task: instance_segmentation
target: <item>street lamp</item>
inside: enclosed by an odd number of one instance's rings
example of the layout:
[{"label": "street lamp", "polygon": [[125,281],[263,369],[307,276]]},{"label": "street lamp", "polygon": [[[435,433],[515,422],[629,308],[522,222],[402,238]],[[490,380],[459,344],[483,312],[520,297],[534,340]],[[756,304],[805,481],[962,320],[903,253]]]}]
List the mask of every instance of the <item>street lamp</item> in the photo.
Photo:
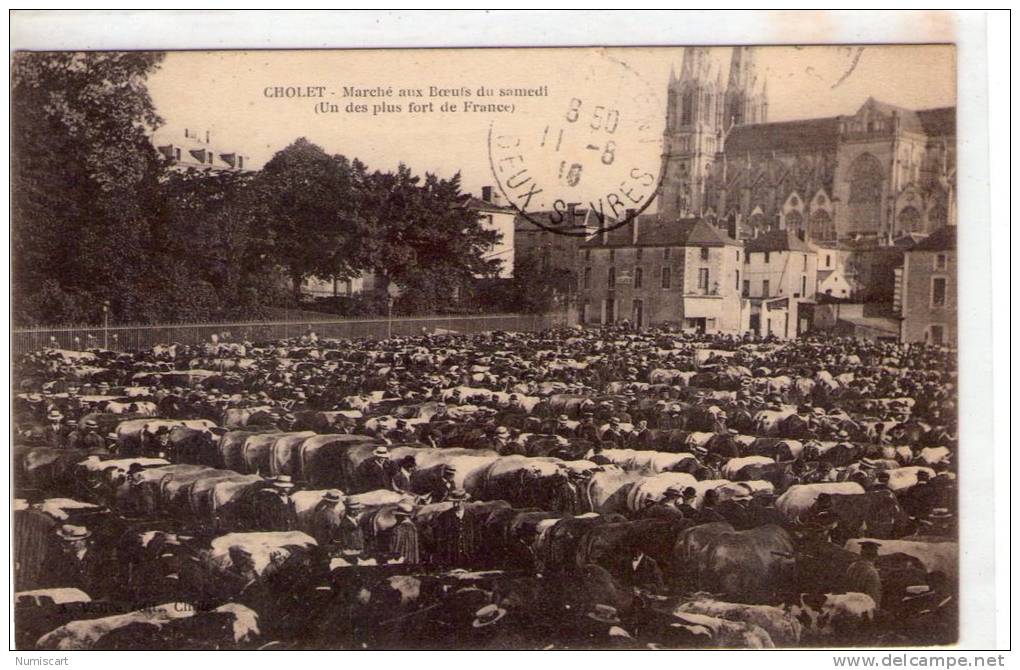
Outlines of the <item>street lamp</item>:
[{"label": "street lamp", "polygon": [[104,319],[104,350],[109,350],[109,300],[103,302],[102,308]]},{"label": "street lamp", "polygon": [[392,310],[394,302],[394,298],[392,296],[388,296],[387,303],[388,307],[387,324],[387,339],[392,339]]}]

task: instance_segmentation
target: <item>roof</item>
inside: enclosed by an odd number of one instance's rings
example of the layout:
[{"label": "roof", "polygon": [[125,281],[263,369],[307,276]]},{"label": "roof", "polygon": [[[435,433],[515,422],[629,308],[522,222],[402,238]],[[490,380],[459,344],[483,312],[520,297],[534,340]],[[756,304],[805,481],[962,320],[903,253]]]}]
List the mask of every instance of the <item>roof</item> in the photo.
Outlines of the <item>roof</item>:
[{"label": "roof", "polygon": [[899,331],[899,325],[895,320],[882,317],[868,317],[862,316],[858,317],[842,316],[837,321],[848,323],[856,327],[865,328],[891,334],[898,335]]},{"label": "roof", "polygon": [[723,231],[702,219],[681,219],[672,222],[660,219],[653,215],[642,215],[637,218],[638,232],[636,243],[633,239],[632,222],[607,232],[605,244],[602,240],[602,235],[597,235],[584,243],[583,247],[619,247],[644,246],[707,247],[740,246],[739,242],[730,237]]},{"label": "roof", "polygon": [[934,232],[925,240],[914,246],[910,251],[947,251],[956,249],[956,230],[955,226],[944,226]]},{"label": "roof", "polygon": [[790,251],[813,252],[814,250],[809,244],[799,238],[793,230],[773,230],[764,233],[755,238],[746,241],[745,246],[747,253],[760,252],[775,252]]},{"label": "roof", "polygon": [[923,128],[925,133],[929,135],[948,135],[955,136],[956,132],[956,107],[945,107],[918,111],[917,115]]},{"label": "roof", "polygon": [[895,239],[893,242],[895,246],[908,249],[915,247],[919,243],[928,238],[927,234],[911,232],[912,233],[906,233]]},{"label": "roof", "polygon": [[839,117],[834,117],[737,126],[730,131],[725,140],[724,151],[735,161],[741,153],[772,151],[797,151],[836,149],[839,136]]},{"label": "roof", "polygon": [[467,208],[480,211],[507,212],[514,212],[513,208],[508,206],[501,206],[470,195],[464,206]]}]

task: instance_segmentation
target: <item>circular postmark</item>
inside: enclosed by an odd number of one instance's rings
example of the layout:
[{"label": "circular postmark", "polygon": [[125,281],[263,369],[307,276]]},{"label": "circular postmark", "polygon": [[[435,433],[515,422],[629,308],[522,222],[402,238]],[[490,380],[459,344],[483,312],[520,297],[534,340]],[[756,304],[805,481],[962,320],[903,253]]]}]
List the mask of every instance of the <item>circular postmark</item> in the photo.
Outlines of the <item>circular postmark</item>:
[{"label": "circular postmark", "polygon": [[498,118],[490,124],[488,138],[489,163],[496,183],[506,202],[533,224],[556,234],[584,237],[622,226],[649,207],[656,197],[662,178],[661,166],[663,109],[655,90],[626,63],[602,49],[582,52],[563,50],[563,79],[571,84],[552,87],[541,108],[526,114]]}]

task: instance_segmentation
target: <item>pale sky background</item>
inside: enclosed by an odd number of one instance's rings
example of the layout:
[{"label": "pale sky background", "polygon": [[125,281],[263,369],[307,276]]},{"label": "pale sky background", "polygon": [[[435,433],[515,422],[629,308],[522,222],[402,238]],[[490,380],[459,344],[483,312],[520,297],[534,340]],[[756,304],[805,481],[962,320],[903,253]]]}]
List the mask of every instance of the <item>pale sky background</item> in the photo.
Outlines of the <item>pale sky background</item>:
[{"label": "pale sky background", "polygon": [[[477,194],[481,186],[492,183],[487,142],[491,114],[382,115],[314,114],[313,100],[267,99],[262,92],[266,86],[325,86],[336,94],[326,99],[343,107],[342,86],[445,87],[549,87],[550,97],[511,100],[519,106],[513,117],[499,116],[496,123],[540,122],[579,89],[585,63],[599,57],[599,49],[437,49],[425,50],[279,51],[170,52],[148,85],[154,101],[166,124],[162,132],[183,134],[183,128],[211,131],[215,147],[248,155],[256,168],[301,135],[331,152],[359,158],[372,169],[393,170],[401,160],[418,173],[434,172],[446,178],[460,169],[465,189]],[[758,75],[768,74],[770,122],[854,113],[869,96],[915,110],[956,104],[955,49],[951,46],[865,46],[851,74],[837,84],[850,68],[859,47],[783,47],[757,48]],[[656,97],[655,134],[660,137],[665,120],[665,93],[671,65],[680,73],[683,47],[607,49],[612,58],[626,63]],[[713,60],[722,65],[724,82],[727,76],[731,49],[722,47],[712,49]],[[646,144],[644,162],[657,165],[661,146]],[[616,100],[626,110],[627,100]]]}]

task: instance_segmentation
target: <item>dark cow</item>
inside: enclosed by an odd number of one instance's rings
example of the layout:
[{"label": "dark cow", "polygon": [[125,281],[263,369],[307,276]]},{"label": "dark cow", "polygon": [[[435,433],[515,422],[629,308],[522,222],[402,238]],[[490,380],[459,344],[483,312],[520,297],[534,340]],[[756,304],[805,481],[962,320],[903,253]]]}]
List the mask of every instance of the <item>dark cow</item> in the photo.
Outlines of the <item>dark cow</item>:
[{"label": "dark cow", "polygon": [[795,577],[795,561],[794,544],[788,532],[777,525],[767,525],[737,532],[729,523],[712,523],[687,529],[681,532],[675,544],[674,561],[683,567],[686,574],[694,577],[699,589],[723,595],[726,600],[737,602],[762,603],[775,601],[779,595],[787,591]]}]

